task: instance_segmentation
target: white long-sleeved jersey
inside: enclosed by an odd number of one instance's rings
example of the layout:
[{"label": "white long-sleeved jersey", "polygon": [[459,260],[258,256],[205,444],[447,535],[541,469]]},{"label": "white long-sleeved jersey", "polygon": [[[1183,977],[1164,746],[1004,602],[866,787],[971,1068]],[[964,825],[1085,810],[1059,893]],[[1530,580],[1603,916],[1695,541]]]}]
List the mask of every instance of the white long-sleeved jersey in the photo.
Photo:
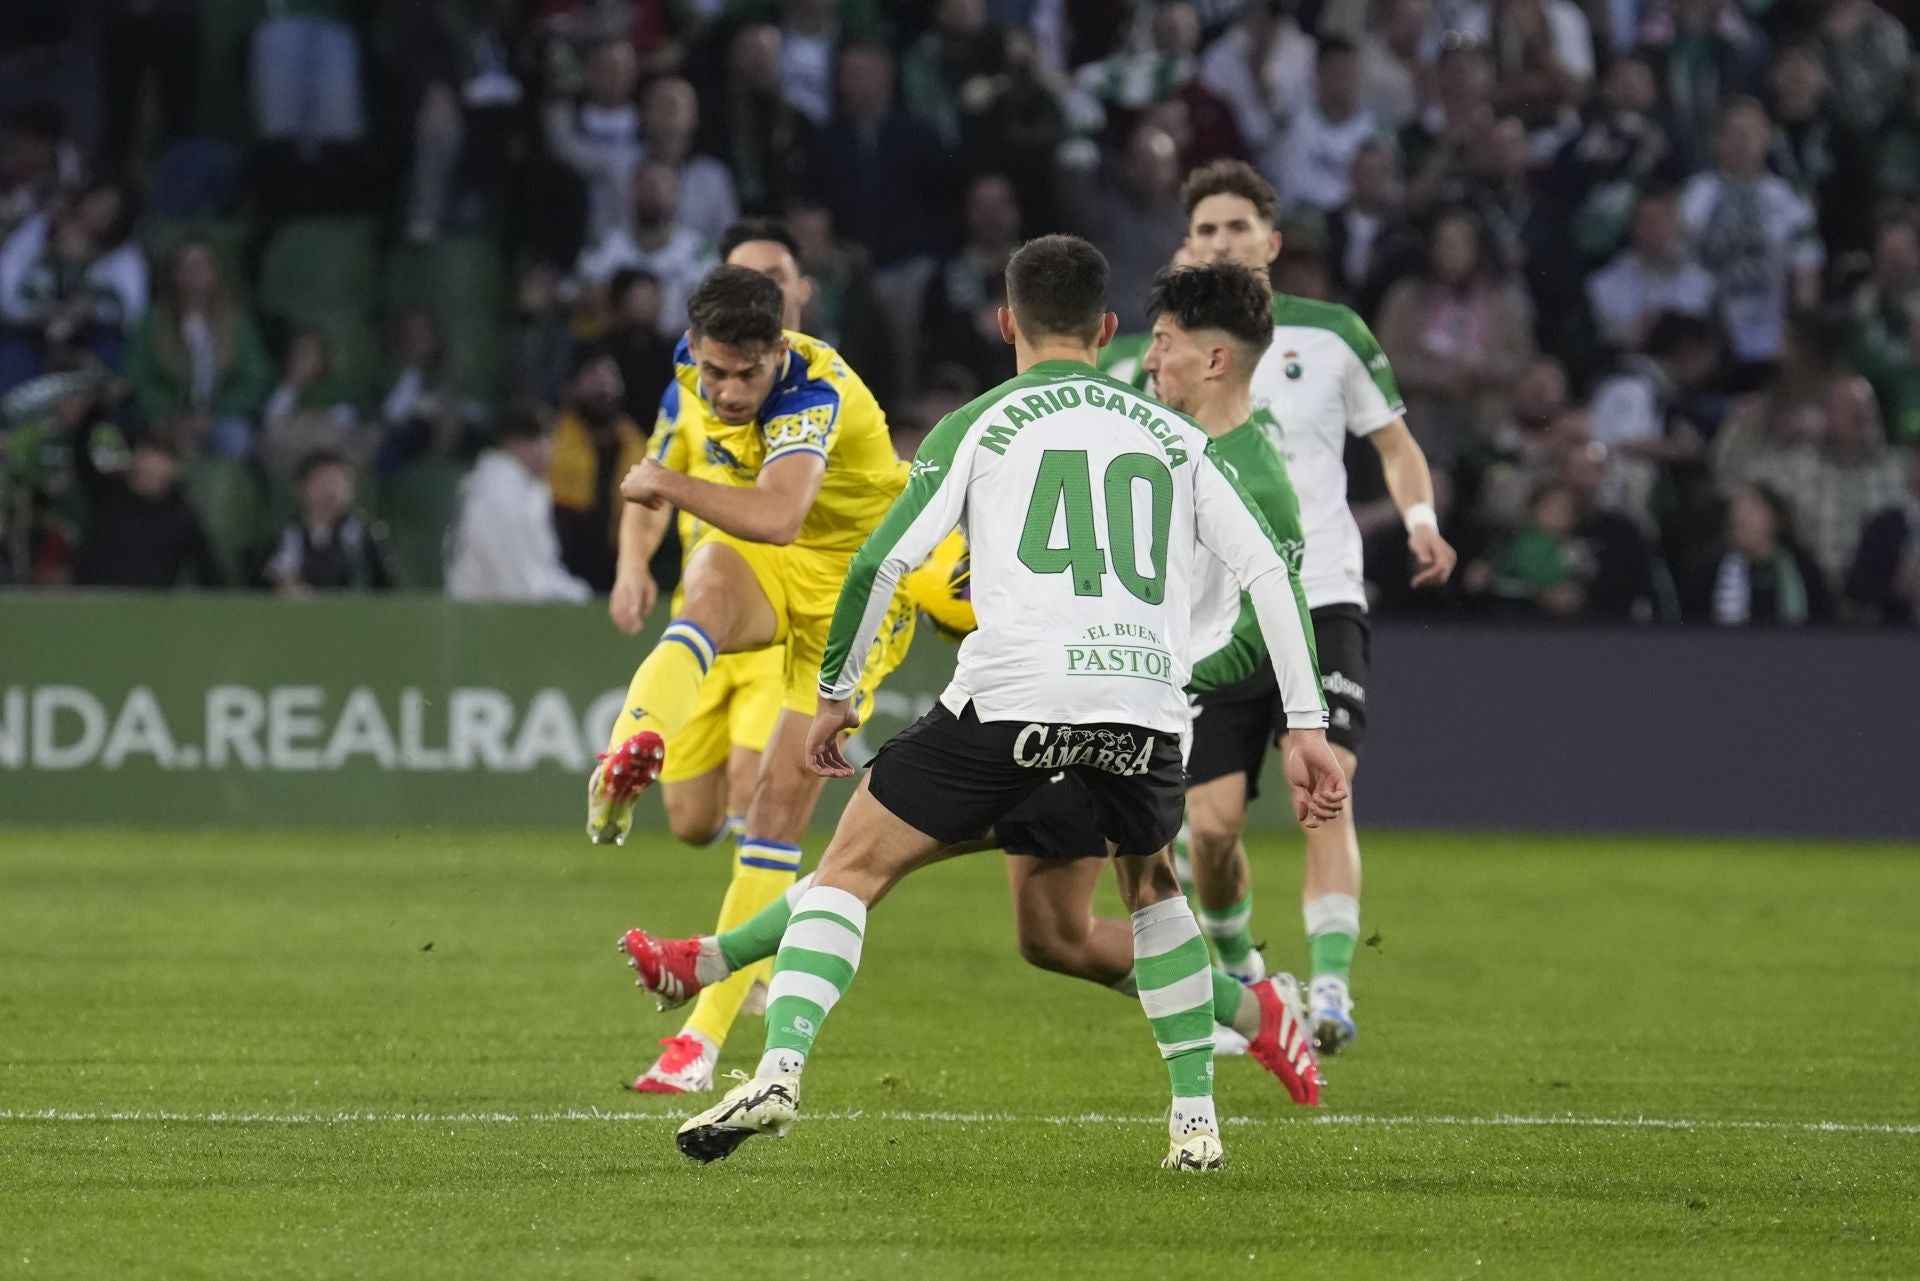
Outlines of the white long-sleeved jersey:
[{"label": "white long-sleeved jersey", "polygon": [[1069,724],[1120,723],[1173,734],[1185,727],[1197,551],[1203,547],[1225,564],[1253,601],[1292,728],[1324,727],[1327,716],[1311,651],[1305,601],[1272,532],[1232,476],[1216,462],[1203,431],[1159,403],[1079,362],[1047,360],[943,419],[923,443],[905,490],[856,556],[838,602],[820,677],[823,698],[849,697],[899,580],[959,524],[971,546],[972,597],[979,627],[961,646],[956,672],[941,701],[957,715],[970,700],[983,721],[1027,720]]}]

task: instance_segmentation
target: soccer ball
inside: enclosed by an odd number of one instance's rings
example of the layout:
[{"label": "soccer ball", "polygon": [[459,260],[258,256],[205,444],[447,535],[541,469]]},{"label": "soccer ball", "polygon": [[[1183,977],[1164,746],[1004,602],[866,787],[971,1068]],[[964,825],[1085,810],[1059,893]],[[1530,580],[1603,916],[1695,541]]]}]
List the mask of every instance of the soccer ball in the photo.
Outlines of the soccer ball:
[{"label": "soccer ball", "polygon": [[977,623],[971,599],[970,548],[957,528],[934,551],[926,560],[907,575],[903,584],[909,596],[938,632],[949,639],[958,640],[975,630]]}]

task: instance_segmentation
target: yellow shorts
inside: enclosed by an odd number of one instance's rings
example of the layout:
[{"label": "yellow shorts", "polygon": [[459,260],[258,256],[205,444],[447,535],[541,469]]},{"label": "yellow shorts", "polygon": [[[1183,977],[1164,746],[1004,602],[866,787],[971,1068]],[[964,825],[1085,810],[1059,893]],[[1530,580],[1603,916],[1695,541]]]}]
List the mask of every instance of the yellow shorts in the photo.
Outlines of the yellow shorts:
[{"label": "yellow shorts", "polygon": [[[746,561],[778,620],[774,644],[785,646],[781,707],[811,717],[817,706],[820,672],[833,613],[854,553],[755,543],[715,530],[702,539],[702,546],[717,543],[731,548]],[[915,611],[904,594],[897,594],[863,674],[855,706],[868,701],[881,680],[903,661],[913,634]]]},{"label": "yellow shorts", "polygon": [[719,656],[702,684],[699,700],[690,720],[666,742],[666,758],[660,781],[668,784],[689,780],[724,766],[733,747],[763,752],[780,710],[785,654],[779,645],[760,650]]}]

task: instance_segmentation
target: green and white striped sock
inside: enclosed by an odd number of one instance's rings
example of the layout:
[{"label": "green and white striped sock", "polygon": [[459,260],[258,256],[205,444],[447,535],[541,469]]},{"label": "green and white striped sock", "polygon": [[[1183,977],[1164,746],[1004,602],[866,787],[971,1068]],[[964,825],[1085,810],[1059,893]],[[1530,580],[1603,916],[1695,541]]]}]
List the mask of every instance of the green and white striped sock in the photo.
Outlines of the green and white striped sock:
[{"label": "green and white striped sock", "polygon": [[716,941],[731,973],[777,954],[783,936],[800,900],[812,886],[812,873],[800,878],[779,897],[738,927],[717,934]]},{"label": "green and white striped sock", "polygon": [[1202,1128],[1218,1133],[1213,1103],[1213,984],[1207,950],[1186,899],[1178,896],[1141,909],[1132,915],[1136,977],[1140,999],[1169,1072],[1173,1101],[1169,1128],[1176,1139]]},{"label": "green and white striped sock", "polygon": [[1254,946],[1250,928],[1253,900],[1251,889],[1243,897],[1227,908],[1216,910],[1201,906],[1199,910],[1200,927],[1212,942],[1223,966],[1230,970],[1242,967]]},{"label": "green and white striped sock", "polygon": [[767,1036],[756,1076],[771,1077],[800,1073],[825,1018],[849,986],[858,967],[867,913],[865,905],[854,895],[836,888],[815,886],[800,897],[779,947],[766,1015]]}]

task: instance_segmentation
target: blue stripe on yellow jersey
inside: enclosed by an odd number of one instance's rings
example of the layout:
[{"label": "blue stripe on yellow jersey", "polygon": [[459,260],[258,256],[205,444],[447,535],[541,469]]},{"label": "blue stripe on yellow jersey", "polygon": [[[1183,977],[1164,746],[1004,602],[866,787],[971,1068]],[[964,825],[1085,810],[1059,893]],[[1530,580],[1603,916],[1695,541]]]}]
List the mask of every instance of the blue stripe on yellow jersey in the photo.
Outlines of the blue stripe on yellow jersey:
[{"label": "blue stripe on yellow jersey", "polygon": [[904,487],[909,465],[896,456],[883,412],[868,388],[832,347],[808,335],[788,330],[786,363],[754,421],[738,425],[721,422],[702,394],[697,370],[684,337],[675,352],[675,381],[663,398],[657,439],[662,463],[673,464],[665,455],[670,448],[684,461],[680,469],[700,479],[751,487],[766,464],[791,455],[814,454],[827,462],[821,489],[798,535],[796,545],[828,550],[855,551]]}]

